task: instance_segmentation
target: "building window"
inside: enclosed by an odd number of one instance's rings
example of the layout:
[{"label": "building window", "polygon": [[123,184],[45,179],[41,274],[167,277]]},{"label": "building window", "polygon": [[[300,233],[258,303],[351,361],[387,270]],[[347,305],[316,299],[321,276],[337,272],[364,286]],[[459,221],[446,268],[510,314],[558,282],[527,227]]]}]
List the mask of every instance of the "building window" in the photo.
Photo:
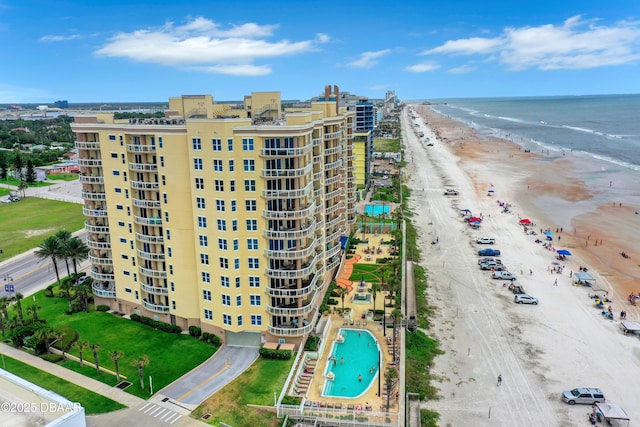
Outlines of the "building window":
[{"label": "building window", "polygon": [[237,325],[239,326],[243,326],[243,319],[242,315],[238,315],[237,318]]},{"label": "building window", "polygon": [[171,240],[171,234],[170,229],[169,231],[167,228],[166,233],[167,240]]},{"label": "building window", "polygon": [[234,139],[230,138],[228,140],[228,151],[233,151],[233,140]]},{"label": "building window", "polygon": [[237,276],[235,278],[235,282],[236,288],[240,288],[241,286],[241,278]]},{"label": "building window", "polygon": [[249,276],[249,287],[256,288],[260,286],[260,277],[258,276]]},{"label": "building window", "polygon": [[221,295],[222,301],[222,305],[230,306],[231,305],[230,300],[230,296],[228,295],[223,294]]},{"label": "building window", "polygon": [[251,257],[249,257],[248,260],[248,265],[249,269],[259,269],[259,258]]},{"label": "building window", "polygon": [[220,212],[224,212],[225,210],[225,202],[226,201],[217,199],[216,202],[216,210]]},{"label": "building window", "polygon": [[237,204],[236,200],[231,200],[231,212],[236,212],[237,208]]},{"label": "building window", "polygon": [[196,200],[197,204],[197,208],[200,209],[205,209],[206,207],[205,198],[201,197],[197,197]]},{"label": "building window", "polygon": [[118,225],[122,227],[126,226],[125,225],[125,222],[123,221],[118,221]]},{"label": "building window", "polygon": [[118,176],[120,175],[120,171],[116,170],[113,170],[113,176]]},{"label": "building window", "polygon": [[211,301],[211,291],[209,290],[203,290],[203,299],[207,301]]},{"label": "building window", "polygon": [[196,189],[203,190],[204,188],[204,178],[195,178],[195,185]]},{"label": "building window", "polygon": [[207,254],[200,254],[200,256],[201,264],[206,265],[210,264],[209,263],[209,255]]},{"label": "building window", "polygon": [[168,223],[169,221],[169,213],[170,212],[166,211],[164,213],[165,218],[165,222]]},{"label": "building window", "polygon": [[243,151],[254,151],[254,140],[251,138],[243,138],[242,141]]},{"label": "building window", "polygon": [[227,244],[227,240],[225,239],[219,238],[218,241],[219,245],[219,249],[222,250],[226,250],[228,249]]},{"label": "building window", "polygon": [[116,207],[117,210],[123,210],[123,205],[117,204]]},{"label": "building window", "polygon": [[167,248],[167,253],[168,257],[172,257],[172,248]]},{"label": "building window", "polygon": [[247,219],[246,222],[247,231],[257,231],[257,220],[255,219]]},{"label": "building window", "polygon": [[175,310],[176,310],[176,301],[174,300],[172,300],[172,309]]},{"label": "building window", "polygon": [[255,160],[251,159],[244,159],[243,162],[244,171],[247,172],[251,172],[255,171]]},{"label": "building window", "polygon": [[206,320],[212,320],[213,316],[212,315],[212,311],[209,309],[204,309],[204,316]]},{"label": "building window", "polygon": [[218,231],[226,231],[226,220],[220,219],[218,219],[217,222],[217,227]]},{"label": "building window", "polygon": [[245,200],[245,208],[247,212],[256,211],[257,211],[257,201],[255,200]]},{"label": "building window", "polygon": [[262,324],[262,316],[260,315],[251,315],[251,325],[256,326],[261,326]]},{"label": "building window", "polygon": [[250,295],[250,305],[253,306],[260,306],[261,304],[261,296],[259,295]]},{"label": "building window", "polygon": [[223,192],[224,190],[224,181],[222,180],[214,180],[215,188],[215,190],[219,192]]},{"label": "building window", "polygon": [[167,193],[163,193],[163,200],[164,204],[168,204],[168,197]]},{"label": "building window", "polygon": [[238,221],[234,219],[233,221],[232,219],[232,231],[237,231],[238,229]]},{"label": "building window", "polygon": [[208,237],[205,235],[199,235],[199,242],[200,246],[205,247],[209,246],[208,245]]},{"label": "building window", "polygon": [[230,286],[230,282],[229,277],[225,276],[221,276],[221,286],[225,288],[229,288]]},{"label": "building window", "polygon": [[234,172],[235,168],[234,160],[232,159],[230,160],[229,161],[229,170],[230,172]]},{"label": "building window", "polygon": [[228,258],[223,257],[219,257],[219,262],[220,268],[227,269],[229,268],[229,263]]},{"label": "building window", "polygon": [[236,251],[239,249],[239,243],[238,239],[233,239],[233,250]]},{"label": "building window", "polygon": [[202,159],[198,158],[194,158],[194,169],[197,170],[203,170],[203,164]]},{"label": "building window", "polygon": [[162,137],[158,137],[159,148],[163,148],[163,139]]},{"label": "building window", "polygon": [[164,161],[164,156],[160,156],[160,166],[163,167],[165,166]]},{"label": "building window", "polygon": [[127,239],[125,238],[120,238],[120,242],[125,244],[127,243]]},{"label": "building window", "polygon": [[221,139],[212,139],[212,150],[215,151],[222,151]]},{"label": "building window", "polygon": [[111,141],[115,141],[116,139],[116,135],[109,135],[109,140]]},{"label": "building window", "polygon": [[249,180],[244,180],[244,188],[246,192],[255,192],[256,190],[256,181],[251,179],[247,179]]},{"label": "building window", "polygon": [[202,149],[201,140],[200,138],[192,138],[192,142],[193,150],[199,151]]},{"label": "building window", "polygon": [[175,284],[174,282],[170,282],[170,287],[172,292],[175,292]]},{"label": "building window", "polygon": [[227,314],[223,314],[223,323],[226,325],[232,325],[232,319],[231,315]]},{"label": "building window", "polygon": [[223,161],[219,159],[214,159],[213,162],[214,171],[217,172],[223,172]]},{"label": "building window", "polygon": [[239,270],[240,268],[240,260],[239,258],[235,258],[234,261],[234,266],[235,270]]},{"label": "building window", "polygon": [[161,180],[162,186],[166,186],[166,180],[165,175],[161,175]]},{"label": "building window", "polygon": [[252,238],[248,238],[250,239],[247,239],[248,250],[258,250],[258,239]]},{"label": "building window", "polygon": [[242,306],[242,299],[241,295],[237,295],[239,296],[236,296],[236,306]]},{"label": "building window", "polygon": [[118,153],[112,152],[113,153],[109,153],[111,154],[111,158],[113,158],[117,159],[118,157]]},{"label": "building window", "polygon": [[202,281],[205,283],[210,283],[210,273],[206,272],[202,272],[201,274],[202,278]]},{"label": "building window", "polygon": [[207,228],[207,221],[206,217],[199,216],[197,217],[198,223],[198,227],[201,228]]}]

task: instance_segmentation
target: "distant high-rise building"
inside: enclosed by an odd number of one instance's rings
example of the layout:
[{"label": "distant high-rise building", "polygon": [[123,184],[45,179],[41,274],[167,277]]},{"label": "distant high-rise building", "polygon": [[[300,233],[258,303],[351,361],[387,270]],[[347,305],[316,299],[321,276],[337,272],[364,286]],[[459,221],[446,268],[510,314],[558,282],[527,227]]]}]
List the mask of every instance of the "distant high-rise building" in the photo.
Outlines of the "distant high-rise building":
[{"label": "distant high-rise building", "polygon": [[59,100],[54,103],[55,108],[66,109],[69,107],[68,101],[66,100]]},{"label": "distant high-rise building", "polygon": [[228,343],[256,346],[269,337],[298,343],[312,330],[319,315],[319,307],[327,287],[342,259],[342,244],[356,220],[356,170],[353,138],[355,113],[338,106],[338,88],[325,87],[324,101],[313,102],[309,108],[282,110],[280,92],[254,92],[239,104],[217,104],[209,94],[171,98],[164,119],[139,119],[115,120],[112,114],[101,113],[91,116],[76,116],[72,128],[76,135],[91,266],[92,285],[97,304],[103,304],[120,313],[137,313],[187,328],[193,324],[220,336]]}]

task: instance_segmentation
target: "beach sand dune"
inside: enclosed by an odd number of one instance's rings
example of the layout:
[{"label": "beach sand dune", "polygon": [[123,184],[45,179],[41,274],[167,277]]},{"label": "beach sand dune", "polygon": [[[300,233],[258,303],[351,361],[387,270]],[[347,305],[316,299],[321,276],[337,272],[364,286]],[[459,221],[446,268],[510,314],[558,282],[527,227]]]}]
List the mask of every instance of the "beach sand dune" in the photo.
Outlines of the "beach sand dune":
[{"label": "beach sand dune", "polygon": [[[632,206],[615,206],[603,202],[607,189],[589,188],[574,170],[576,163],[566,158],[550,158],[542,153],[526,153],[510,141],[480,138],[472,129],[430,111],[427,106],[413,106],[421,119],[411,120],[406,109],[402,116],[406,152],[408,184],[412,191],[410,207],[415,214],[428,279],[430,303],[438,308],[431,332],[441,341],[445,354],[435,360],[434,373],[440,380],[441,400],[423,404],[441,414],[440,425],[571,426],[585,425],[589,408],[568,405],[560,401],[561,391],[581,386],[602,388],[610,401],[622,405],[634,420],[640,417],[635,396],[640,395],[640,339],[620,333],[618,314],[624,308],[634,320],[640,319],[640,313],[625,301],[629,291],[639,292],[640,251],[634,238],[639,220]],[[526,291],[541,300],[538,306],[514,304],[513,295],[503,283],[478,268],[476,237],[496,237],[496,247],[502,251],[502,260]],[[588,295],[590,288],[573,286],[573,273],[586,265],[597,280],[597,286],[609,290],[616,320],[605,320]],[[552,247],[568,249],[574,254],[561,264],[565,266],[561,275],[552,271],[556,253],[535,242],[542,228],[554,231]],[[468,209],[484,218],[480,230],[471,229],[463,220],[459,209]],[[526,235],[518,220],[525,217],[534,220],[537,236]],[[415,133],[415,121],[435,145],[428,148]],[[447,187],[456,188],[461,195],[452,197],[442,194]],[[636,261],[620,257],[619,251],[639,254]],[[510,212],[504,213],[497,200],[510,203]],[[502,375],[502,384],[497,386],[497,376]],[[439,244],[432,245],[437,236]]]}]

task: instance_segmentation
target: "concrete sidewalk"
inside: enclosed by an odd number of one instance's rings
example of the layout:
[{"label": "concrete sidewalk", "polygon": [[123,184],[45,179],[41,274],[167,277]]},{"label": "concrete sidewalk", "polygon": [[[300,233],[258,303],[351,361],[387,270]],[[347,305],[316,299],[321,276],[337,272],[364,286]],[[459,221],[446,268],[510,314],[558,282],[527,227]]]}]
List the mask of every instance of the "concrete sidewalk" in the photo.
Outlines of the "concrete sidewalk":
[{"label": "concrete sidewalk", "polygon": [[139,405],[146,401],[138,397],[132,395],[121,390],[75,372],[53,363],[48,362],[38,357],[34,356],[3,343],[0,343],[0,353],[59,377],[86,389],[102,395],[127,406],[131,407]]}]

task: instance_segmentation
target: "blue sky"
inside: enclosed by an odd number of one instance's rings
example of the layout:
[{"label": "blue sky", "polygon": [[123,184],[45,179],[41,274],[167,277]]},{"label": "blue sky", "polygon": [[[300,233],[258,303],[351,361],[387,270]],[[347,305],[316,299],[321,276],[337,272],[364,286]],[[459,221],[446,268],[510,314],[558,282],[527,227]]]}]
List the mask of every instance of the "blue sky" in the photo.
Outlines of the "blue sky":
[{"label": "blue sky", "polygon": [[160,101],[183,94],[212,94],[215,100],[238,100],[254,91],[281,91],[283,99],[307,99],[320,93],[326,84],[338,85],[341,90],[373,98],[382,98],[387,90],[395,90],[400,99],[506,96],[525,96],[640,93],[640,0],[484,1],[440,0],[406,1],[352,0],[315,2],[309,1],[200,1],[131,0],[73,1],[0,0],[0,103],[52,102],[61,98],[71,102]]}]

